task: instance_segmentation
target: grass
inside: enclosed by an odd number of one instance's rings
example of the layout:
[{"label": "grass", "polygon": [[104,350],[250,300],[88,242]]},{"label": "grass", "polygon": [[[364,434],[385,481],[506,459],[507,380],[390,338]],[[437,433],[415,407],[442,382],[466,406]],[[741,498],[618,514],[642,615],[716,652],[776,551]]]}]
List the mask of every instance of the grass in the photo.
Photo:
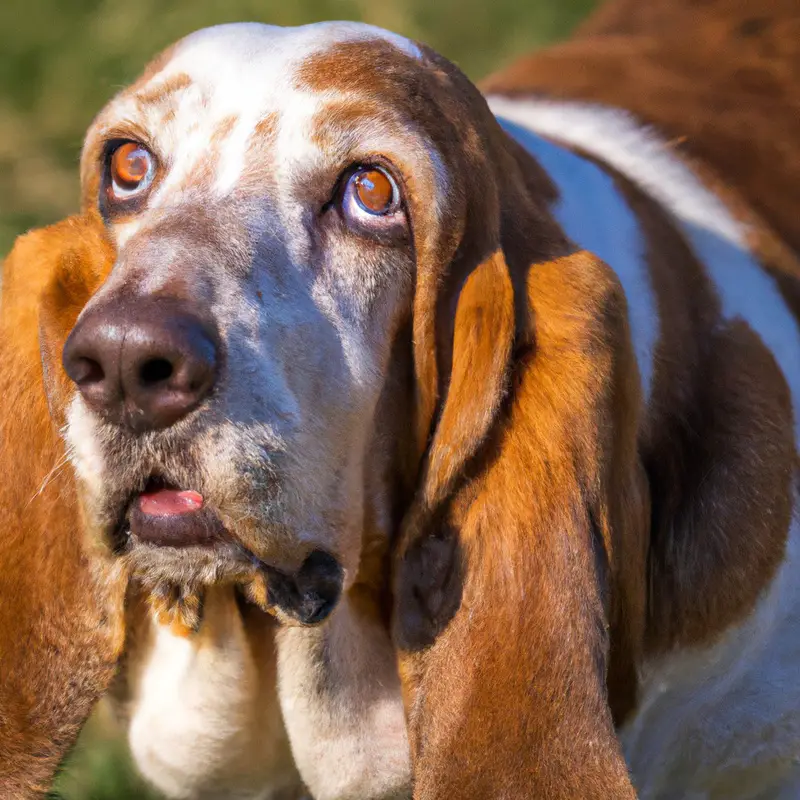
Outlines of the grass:
[{"label": "grass", "polygon": [[[77,169],[82,138],[94,114],[119,88],[131,81],[154,54],[179,37],[202,26],[247,19],[291,26],[326,19],[355,19],[386,27],[429,44],[461,66],[475,80],[519,55],[566,35],[592,9],[598,0],[177,0],[5,0],[0,3],[0,254],[8,252],[15,237],[29,228],[53,222],[76,210],[78,197]],[[56,790],[64,800],[147,800],[158,797],[146,790],[132,767],[124,743],[106,707],[101,703],[57,782]]]},{"label": "grass", "polygon": [[149,789],[138,775],[131,761],[124,737],[107,705],[101,701],[85,728],[73,752],[62,768],[53,788],[55,796],[61,800],[139,800],[159,800],[161,795]]}]

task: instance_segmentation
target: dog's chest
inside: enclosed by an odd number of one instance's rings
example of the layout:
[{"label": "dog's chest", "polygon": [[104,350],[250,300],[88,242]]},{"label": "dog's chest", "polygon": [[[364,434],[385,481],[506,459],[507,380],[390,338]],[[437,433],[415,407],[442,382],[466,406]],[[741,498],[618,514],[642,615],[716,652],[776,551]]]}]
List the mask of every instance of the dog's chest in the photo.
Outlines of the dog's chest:
[{"label": "dog's chest", "polygon": [[[540,101],[491,98],[490,104],[503,126],[534,156],[556,185],[560,195],[552,211],[571,240],[602,258],[618,275],[628,303],[630,328],[645,404],[650,399],[660,337],[669,332],[670,320],[659,317],[659,302],[647,257],[648,243],[642,225],[612,176],[594,161],[604,162],[641,188],[668,213],[708,277],[719,300],[723,321],[744,320],[771,352],[791,392],[796,442],[800,433],[800,329],[776,286],[748,251],[743,230],[720,200],[653,136],[640,130],[629,118],[608,109]],[[647,665],[641,674],[640,703],[619,734],[640,797],[742,800],[749,798],[800,798],[800,506],[796,497],[784,562],[745,622],[725,631],[713,644],[690,651],[678,651]],[[585,159],[554,140],[593,156]]]}]

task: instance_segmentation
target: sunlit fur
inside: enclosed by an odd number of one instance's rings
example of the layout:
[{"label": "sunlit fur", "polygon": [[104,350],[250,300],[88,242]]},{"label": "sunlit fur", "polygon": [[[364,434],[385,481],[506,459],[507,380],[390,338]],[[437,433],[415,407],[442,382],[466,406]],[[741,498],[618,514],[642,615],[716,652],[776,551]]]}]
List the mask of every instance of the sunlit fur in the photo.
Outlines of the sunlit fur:
[{"label": "sunlit fur", "polygon": [[[520,63],[487,83],[525,135],[508,136],[467,78],[430,50],[371,28],[346,23],[285,30],[247,25],[202,31],[170,49],[101,113],[88,134],[82,165],[85,215],[17,246],[2,308],[10,365],[29,378],[22,388],[4,376],[13,401],[0,430],[26,468],[24,486],[5,486],[0,505],[13,536],[0,539],[4,579],[15,587],[13,604],[0,606],[2,643],[11,658],[9,759],[1,787],[30,792],[47,777],[109,679],[121,645],[121,590],[129,576],[127,644],[115,694],[141,771],[171,796],[281,796],[304,783],[320,799],[414,797],[418,800],[472,800],[476,797],[548,798],[788,797],[796,793],[800,708],[792,669],[797,659],[797,366],[798,260],[785,243],[798,239],[781,206],[760,201],[753,177],[717,175],[719,142],[740,140],[725,108],[711,127],[694,131],[689,158],[663,135],[688,111],[703,117],[696,63],[679,30],[650,72],[649,54],[673,19],[694,19],[713,44],[753,29],[731,0],[642,6],[619,0],[604,18],[610,30]],[[83,307],[96,309],[124,292],[189,297],[214,314],[226,358],[217,390],[204,405],[168,431],[136,437],[110,427],[90,412],[58,367],[60,348]],[[120,512],[153,470],[204,495],[240,544],[181,554],[126,540]],[[257,608],[268,604],[251,555],[290,573],[316,547],[334,554],[346,569],[345,595],[319,627],[278,626]],[[407,237],[391,244],[355,234],[332,210],[336,184],[348,166],[379,158],[391,163],[406,201]],[[116,212],[102,201],[103,141],[122,137],[144,142],[160,162],[153,188],[135,208]],[[736,45],[716,54],[720,92],[737,85]],[[675,79],[661,108],[650,101],[667,62]],[[748,137],[763,144],[771,119],[755,115]],[[652,130],[616,109],[647,108]],[[652,14],[659,23],[642,38],[629,32]],[[529,93],[561,95],[574,102],[533,103]],[[760,163],[782,185],[775,162]]]},{"label": "sunlit fur", "polygon": [[86,539],[72,471],[58,429],[61,411],[60,347],[80,308],[102,280],[110,259],[97,218],[74,218],[19,238],[4,264],[0,316],[0,452],[7,478],[0,483],[0,743],[0,796],[18,798],[40,796],[95,703],[111,682],[124,639],[123,602],[127,575],[119,563],[110,562]]}]

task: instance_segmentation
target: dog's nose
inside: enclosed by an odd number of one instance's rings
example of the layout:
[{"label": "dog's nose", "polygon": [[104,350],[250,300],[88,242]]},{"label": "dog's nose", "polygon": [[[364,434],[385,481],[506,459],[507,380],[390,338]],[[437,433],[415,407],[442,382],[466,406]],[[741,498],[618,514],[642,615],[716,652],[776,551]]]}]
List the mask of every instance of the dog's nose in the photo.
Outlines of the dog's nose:
[{"label": "dog's nose", "polygon": [[82,317],[69,336],[64,348],[63,362],[66,373],[77,386],[87,404],[109,422],[141,432],[169,427],[195,409],[213,388],[218,369],[219,341],[214,327],[200,318],[185,302],[169,298],[125,298],[92,310]]}]

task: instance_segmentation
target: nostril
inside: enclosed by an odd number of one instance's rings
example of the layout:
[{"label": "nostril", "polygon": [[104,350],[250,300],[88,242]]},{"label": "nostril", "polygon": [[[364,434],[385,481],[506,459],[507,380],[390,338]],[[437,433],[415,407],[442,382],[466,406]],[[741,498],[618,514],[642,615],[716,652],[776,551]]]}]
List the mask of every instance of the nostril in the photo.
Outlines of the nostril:
[{"label": "nostril", "polygon": [[146,387],[153,386],[162,383],[167,380],[173,375],[174,369],[172,363],[166,359],[160,358],[148,359],[140,368],[139,373],[141,384]]},{"label": "nostril", "polygon": [[105,374],[102,365],[94,359],[83,357],[75,360],[70,371],[72,380],[80,387],[87,387],[92,385],[101,383],[105,378]]}]

